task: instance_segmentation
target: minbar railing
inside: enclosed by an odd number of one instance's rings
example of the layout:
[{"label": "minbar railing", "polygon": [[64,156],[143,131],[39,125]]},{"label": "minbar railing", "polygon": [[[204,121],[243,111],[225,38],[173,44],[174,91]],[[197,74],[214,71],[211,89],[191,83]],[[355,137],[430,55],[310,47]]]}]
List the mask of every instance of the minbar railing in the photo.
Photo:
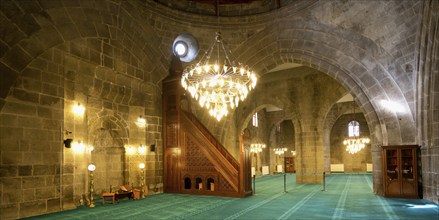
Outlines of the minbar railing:
[{"label": "minbar railing", "polygon": [[[196,137],[201,142],[206,145],[206,149],[204,149],[207,154],[211,154],[209,158],[213,160],[212,162],[216,165],[216,169],[225,177],[236,191],[238,191],[239,176],[239,172],[240,166],[236,159],[231,155],[228,151],[210,132],[194,115],[188,112],[182,111],[181,118],[183,127],[191,131],[190,133]],[[208,149],[209,147],[210,145],[211,149]]]}]

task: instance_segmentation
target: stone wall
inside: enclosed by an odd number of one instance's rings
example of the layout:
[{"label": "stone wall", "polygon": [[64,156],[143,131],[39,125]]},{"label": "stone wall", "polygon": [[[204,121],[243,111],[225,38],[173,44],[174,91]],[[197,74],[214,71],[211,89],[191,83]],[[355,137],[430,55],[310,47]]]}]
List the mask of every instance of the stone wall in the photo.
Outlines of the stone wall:
[{"label": "stone wall", "polygon": [[[254,112],[269,104],[282,108],[293,123],[296,135],[297,167],[302,177],[298,182],[320,182],[311,175],[305,175],[324,171],[324,120],[335,101],[349,90],[362,111],[369,127],[374,168],[374,192],[381,194],[381,145],[420,144],[422,156],[422,183],[425,198],[437,202],[438,194],[438,82],[438,2],[434,0],[416,1],[407,0],[375,1],[295,1],[276,10],[251,16],[226,17],[204,16],[174,10],[155,1],[114,1],[106,0],[78,1],[43,1],[2,1],[0,8],[2,33],[0,37],[0,138],[1,218],[13,219],[71,208],[79,204],[87,190],[88,174],[85,169],[87,164],[97,158],[96,153],[111,147],[125,166],[115,169],[124,175],[119,181],[135,183],[139,181],[137,163],[143,160],[147,163],[146,180],[150,188],[159,192],[162,181],[161,122],[161,100],[160,81],[166,77],[172,53],[171,45],[175,37],[184,32],[192,33],[199,41],[202,55],[213,41],[215,31],[221,30],[226,45],[238,61],[248,64],[262,77],[257,89],[238,107],[237,112],[218,122],[194,105],[194,113],[236,158],[239,154],[238,137]],[[273,72],[292,64],[305,66],[330,77],[324,78],[311,76],[298,80],[305,85],[263,81],[264,76],[278,78]],[[96,147],[95,154],[75,153],[62,145],[67,130],[72,131],[72,138]],[[155,144],[156,150],[140,157],[123,157],[122,147]],[[71,107],[79,102],[86,108],[85,118],[78,122],[71,112]],[[141,131],[133,121],[142,114],[150,124]],[[402,111],[394,111],[381,103],[397,103]],[[99,190],[107,189],[109,183],[103,181],[97,185]],[[290,71],[278,73],[289,76]],[[329,95],[324,101],[322,94]]]},{"label": "stone wall", "polygon": [[[151,54],[158,50],[147,45],[142,49],[132,46],[134,42],[146,42],[143,37],[152,43],[155,38],[151,33],[137,34],[134,30],[146,31],[142,28],[126,26],[130,21],[135,23],[134,12],[127,14],[119,8],[129,7],[129,2],[124,6],[108,1],[63,2],[43,1],[35,4],[24,1],[8,1],[1,4],[4,26],[12,31],[1,36],[3,45],[1,65],[2,71],[2,93],[0,119],[1,170],[1,219],[13,219],[73,208],[79,205],[88,203],[89,181],[88,163],[96,164],[95,179],[95,199],[102,191],[110,191],[110,184],[115,188],[124,183],[140,186],[138,162],[145,162],[145,182],[150,189],[149,193],[160,192],[162,182],[161,119],[160,86],[156,84],[158,76],[167,74]],[[156,144],[156,152],[147,151],[142,157],[133,158],[126,154],[126,146],[148,145]],[[140,115],[148,121],[148,126],[141,129],[134,123]],[[86,108],[84,114],[75,115],[71,109],[78,104]],[[73,139],[71,148],[66,148],[62,142],[67,139]],[[88,151],[88,146],[94,146],[94,151]],[[11,83],[11,87],[4,83]],[[75,143],[82,144],[83,148]]]}]

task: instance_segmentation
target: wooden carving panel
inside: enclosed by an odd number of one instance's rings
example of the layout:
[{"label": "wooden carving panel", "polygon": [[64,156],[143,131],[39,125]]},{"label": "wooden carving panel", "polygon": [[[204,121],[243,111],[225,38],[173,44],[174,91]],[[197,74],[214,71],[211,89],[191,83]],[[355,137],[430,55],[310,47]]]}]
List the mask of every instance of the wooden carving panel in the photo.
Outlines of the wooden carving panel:
[{"label": "wooden carving panel", "polygon": [[167,142],[166,142],[168,147],[174,147],[178,145],[178,129],[177,124],[173,123],[175,124],[170,124],[166,125],[167,132],[166,130],[167,138]]},{"label": "wooden carving panel", "polygon": [[215,168],[212,164],[205,156],[203,153],[195,143],[188,138],[186,140],[185,147],[186,145],[185,154],[186,169],[192,171],[200,171],[207,172],[209,171],[214,172]]}]

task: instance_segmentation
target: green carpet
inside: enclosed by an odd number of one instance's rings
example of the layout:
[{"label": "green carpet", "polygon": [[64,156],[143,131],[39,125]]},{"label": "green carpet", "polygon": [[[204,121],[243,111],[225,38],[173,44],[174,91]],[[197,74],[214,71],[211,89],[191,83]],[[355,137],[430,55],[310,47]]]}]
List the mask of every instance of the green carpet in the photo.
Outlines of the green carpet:
[{"label": "green carpet", "polygon": [[160,194],[149,196],[143,199],[134,201],[126,199],[115,205],[109,204],[102,205],[98,199],[95,208],[80,207],[74,210],[65,211],[33,217],[28,219],[171,219],[225,219],[229,220],[236,219],[424,219],[439,220],[439,206],[426,200],[414,199],[393,199],[385,198],[372,194],[372,174],[336,174],[326,178],[326,191],[322,191],[322,185],[311,185],[295,184],[295,174],[287,174],[287,193],[284,193],[283,174],[270,176],[265,176],[256,179],[256,195],[243,199],[220,197],[187,195],[181,194]]}]

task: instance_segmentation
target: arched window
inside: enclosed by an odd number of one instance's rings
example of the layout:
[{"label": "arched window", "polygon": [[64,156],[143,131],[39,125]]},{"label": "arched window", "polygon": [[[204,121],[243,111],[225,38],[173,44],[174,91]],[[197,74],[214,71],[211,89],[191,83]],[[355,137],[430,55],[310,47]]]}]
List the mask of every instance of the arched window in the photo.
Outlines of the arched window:
[{"label": "arched window", "polygon": [[359,136],[360,130],[360,125],[358,121],[350,121],[348,124],[348,136],[351,137],[359,137],[360,135]]},{"label": "arched window", "polygon": [[252,124],[254,127],[258,127],[258,116],[257,112],[253,115],[252,120]]}]

